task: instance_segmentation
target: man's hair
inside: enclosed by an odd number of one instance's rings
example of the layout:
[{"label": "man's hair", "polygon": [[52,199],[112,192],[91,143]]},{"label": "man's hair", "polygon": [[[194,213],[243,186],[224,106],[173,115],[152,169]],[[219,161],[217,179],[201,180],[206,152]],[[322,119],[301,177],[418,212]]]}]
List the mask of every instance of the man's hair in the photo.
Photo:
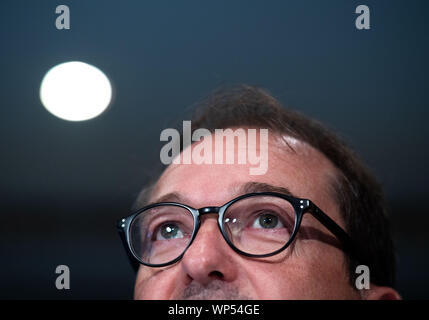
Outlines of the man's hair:
[{"label": "man's hair", "polygon": [[[395,257],[393,244],[384,196],[381,187],[376,179],[362,163],[357,156],[341,139],[319,122],[309,118],[295,111],[286,109],[272,96],[266,91],[256,87],[242,85],[231,88],[218,90],[200,103],[199,103],[192,121],[192,130],[203,128],[210,130],[242,127],[265,128],[278,135],[292,137],[308,144],[326,156],[338,170],[335,178],[331,183],[330,187],[334,190],[333,195],[345,223],[345,229],[365,258],[365,263],[370,269],[371,280],[374,284],[393,287],[395,278]],[[352,256],[346,255],[350,281],[354,288],[355,269],[358,262]],[[143,192],[139,198],[137,203],[147,200],[148,192]]]}]

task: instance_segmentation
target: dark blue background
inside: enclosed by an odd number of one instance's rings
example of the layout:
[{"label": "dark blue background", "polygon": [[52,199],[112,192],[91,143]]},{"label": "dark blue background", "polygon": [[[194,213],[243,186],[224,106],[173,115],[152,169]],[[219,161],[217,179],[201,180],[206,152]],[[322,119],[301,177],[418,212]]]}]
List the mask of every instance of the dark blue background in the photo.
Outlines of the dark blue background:
[{"label": "dark blue background", "polygon": [[[115,229],[115,219],[128,214],[133,200],[159,160],[159,132],[180,120],[185,120],[193,104],[221,85],[244,83],[265,87],[284,104],[322,121],[346,139],[375,173],[385,188],[391,209],[395,241],[398,248],[398,289],[404,298],[428,298],[429,268],[427,253],[429,219],[427,214],[428,140],[428,24],[429,6],[427,1],[379,0],[208,1],[1,1],[0,36],[0,145],[1,149],[0,208],[0,298],[131,298],[133,288],[133,275]],[[40,83],[45,73],[55,64],[77,59],[97,66],[109,76],[116,91],[111,109],[97,119],[79,123],[63,121],[45,111],[38,96]],[[58,291],[55,287],[55,266],[65,264],[71,268],[71,291]],[[371,31],[358,31],[355,27],[355,8],[362,3],[371,8]],[[71,15],[71,30],[55,29],[55,7],[61,4],[69,5]]]}]

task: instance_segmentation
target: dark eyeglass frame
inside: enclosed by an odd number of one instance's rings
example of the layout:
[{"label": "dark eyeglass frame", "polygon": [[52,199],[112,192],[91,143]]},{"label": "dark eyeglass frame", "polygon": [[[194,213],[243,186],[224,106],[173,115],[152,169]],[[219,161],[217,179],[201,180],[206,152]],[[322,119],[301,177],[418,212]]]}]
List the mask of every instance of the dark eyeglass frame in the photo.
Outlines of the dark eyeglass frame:
[{"label": "dark eyeglass frame", "polygon": [[[358,261],[362,259],[359,256],[357,248],[349,235],[333,220],[312,202],[311,200],[298,198],[285,194],[273,192],[257,192],[242,195],[233,199],[220,207],[213,206],[196,209],[180,203],[174,202],[165,202],[155,203],[144,207],[127,217],[121,219],[117,221],[117,228],[134,269],[137,270],[139,264],[151,267],[162,267],[173,264],[182,259],[183,255],[192,244],[197,234],[201,224],[200,217],[205,214],[218,214],[218,226],[224,239],[234,251],[244,256],[261,258],[275,255],[283,251],[293,242],[297,235],[304,215],[309,213],[325,226],[342,244],[342,250],[348,253]],[[226,233],[223,222],[224,214],[230,206],[240,200],[251,197],[256,197],[259,196],[272,196],[281,198],[287,201],[293,206],[295,213],[295,223],[291,237],[283,247],[271,253],[265,254],[250,254],[240,250],[231,242]],[[149,264],[142,261],[134,251],[130,242],[130,227],[137,216],[148,209],[165,205],[170,206],[176,206],[186,209],[192,214],[194,221],[194,228],[189,243],[180,255],[176,258],[168,262],[161,264]]]}]

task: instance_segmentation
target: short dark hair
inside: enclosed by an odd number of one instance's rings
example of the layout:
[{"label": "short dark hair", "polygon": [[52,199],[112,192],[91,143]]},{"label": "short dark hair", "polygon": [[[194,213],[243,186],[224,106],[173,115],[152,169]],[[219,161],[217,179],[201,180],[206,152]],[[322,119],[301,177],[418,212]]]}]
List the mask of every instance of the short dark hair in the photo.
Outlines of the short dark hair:
[{"label": "short dark hair", "polygon": [[[336,201],[339,205],[340,212],[345,223],[345,228],[363,255],[371,273],[371,282],[378,285],[394,287],[395,277],[395,256],[393,243],[390,231],[390,225],[387,215],[387,209],[382,189],[374,176],[363,164],[356,154],[335,134],[319,122],[309,118],[294,110],[285,109],[276,99],[265,90],[260,88],[246,85],[241,85],[230,88],[222,88],[217,90],[207,98],[197,105],[192,122],[192,130],[203,128],[210,130],[240,127],[265,128],[278,134],[292,137],[308,144],[326,156],[338,170],[336,177],[332,182],[333,192]],[[346,255],[350,281],[354,288],[354,281],[355,269],[358,262],[352,256]],[[144,201],[140,195],[139,202]]]}]

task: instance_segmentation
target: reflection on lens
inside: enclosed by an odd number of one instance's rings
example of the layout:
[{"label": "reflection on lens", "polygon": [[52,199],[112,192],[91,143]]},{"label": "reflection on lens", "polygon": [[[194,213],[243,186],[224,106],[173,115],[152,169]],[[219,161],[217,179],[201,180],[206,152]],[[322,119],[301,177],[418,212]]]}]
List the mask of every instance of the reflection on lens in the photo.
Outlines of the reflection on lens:
[{"label": "reflection on lens", "polygon": [[149,264],[162,264],[170,262],[180,256],[184,251],[190,242],[194,226],[194,222],[192,214],[186,209],[178,206],[170,205],[164,205],[149,209],[139,214],[132,223],[130,229],[130,241],[132,249],[142,262]]},{"label": "reflection on lens", "polygon": [[225,213],[223,222],[225,231],[229,239],[237,249],[249,254],[262,255],[272,253],[282,248],[289,240],[292,234],[295,222],[295,212],[291,203],[284,199],[272,196],[254,196],[242,199],[232,204]]}]

